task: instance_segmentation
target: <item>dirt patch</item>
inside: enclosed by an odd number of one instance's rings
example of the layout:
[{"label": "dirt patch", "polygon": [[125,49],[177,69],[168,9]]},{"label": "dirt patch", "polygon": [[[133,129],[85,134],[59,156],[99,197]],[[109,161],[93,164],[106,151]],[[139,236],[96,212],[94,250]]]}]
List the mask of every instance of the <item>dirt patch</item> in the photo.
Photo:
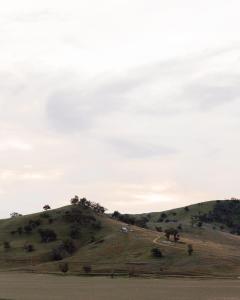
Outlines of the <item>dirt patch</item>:
[{"label": "dirt patch", "polygon": [[135,299],[140,300],[155,300],[159,299],[170,300],[190,300],[194,299],[201,300],[240,300],[240,280],[234,280],[214,279],[210,280],[190,279],[157,279],[111,278],[98,277],[94,278],[67,276],[59,276],[34,274],[0,273],[0,300],[38,300],[42,299],[49,300],[61,299],[82,300],[104,300],[108,299],[123,300]]}]

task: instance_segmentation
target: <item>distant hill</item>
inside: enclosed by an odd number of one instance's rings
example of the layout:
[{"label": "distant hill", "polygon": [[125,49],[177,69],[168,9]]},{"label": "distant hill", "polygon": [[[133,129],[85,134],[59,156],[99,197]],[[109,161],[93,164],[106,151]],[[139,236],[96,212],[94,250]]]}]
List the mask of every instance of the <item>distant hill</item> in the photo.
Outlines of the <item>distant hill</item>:
[{"label": "distant hill", "polygon": [[[161,212],[133,215],[121,215],[117,213],[112,217],[105,214],[99,208],[88,202],[86,206],[79,202],[69,206],[25,216],[15,216],[9,219],[0,220],[0,269],[22,270],[40,272],[59,272],[60,263],[68,262],[70,274],[96,273],[149,274],[171,275],[223,276],[238,276],[240,272],[240,238],[236,229],[239,221],[239,201],[228,201],[210,201]],[[177,230],[179,237],[174,243],[173,234],[168,240],[165,235],[165,230]],[[189,255],[189,245],[191,245],[193,252]],[[123,221],[133,224],[129,226]]]},{"label": "distant hill", "polygon": [[240,200],[236,199],[232,199],[228,200],[217,200],[199,203],[175,209],[168,210],[168,211],[139,214],[137,215],[129,215],[133,217],[138,220],[146,219],[146,227],[153,229],[156,227],[161,227],[164,229],[170,226],[177,227],[185,227],[185,229],[196,227],[211,227],[215,229],[223,230],[234,234],[240,235]]}]

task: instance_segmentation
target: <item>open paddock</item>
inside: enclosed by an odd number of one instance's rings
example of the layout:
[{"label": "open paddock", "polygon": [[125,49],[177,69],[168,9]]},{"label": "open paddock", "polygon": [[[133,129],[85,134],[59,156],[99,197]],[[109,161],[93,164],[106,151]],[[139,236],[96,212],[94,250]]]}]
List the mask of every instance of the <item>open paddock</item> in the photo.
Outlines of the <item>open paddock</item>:
[{"label": "open paddock", "polygon": [[9,273],[0,273],[0,299],[23,300],[63,300],[68,299],[75,300],[106,300],[110,299],[119,300],[155,300],[159,299],[168,300],[240,300],[240,280],[216,279],[199,279],[175,278],[153,279],[127,278],[123,278],[91,277],[62,276],[22,273]]}]

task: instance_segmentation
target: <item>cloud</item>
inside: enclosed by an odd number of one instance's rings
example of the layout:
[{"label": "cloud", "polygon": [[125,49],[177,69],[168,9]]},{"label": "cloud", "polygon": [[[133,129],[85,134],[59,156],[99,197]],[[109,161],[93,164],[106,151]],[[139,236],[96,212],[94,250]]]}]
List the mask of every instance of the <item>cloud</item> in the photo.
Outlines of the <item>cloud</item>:
[{"label": "cloud", "polygon": [[8,140],[0,142],[0,151],[7,151],[11,150],[24,151],[31,151],[33,147],[31,144],[21,140],[17,139],[8,139]]},{"label": "cloud", "polygon": [[177,149],[161,145],[158,144],[151,141],[149,142],[145,140],[140,141],[134,140],[130,140],[117,138],[113,138],[109,140],[108,141],[109,145],[113,147],[114,151],[121,154],[122,155],[127,158],[134,159],[139,159],[159,157],[163,157],[171,155],[178,153]]},{"label": "cloud", "polygon": [[[196,82],[187,86],[180,97],[190,103],[192,103],[192,108],[199,109],[204,111],[211,110],[217,107],[228,103],[228,104],[240,99],[240,86],[238,81],[227,84],[226,83],[221,85],[217,81],[217,75],[214,83],[209,83],[208,79],[203,80],[199,80],[199,83]],[[236,76],[236,79],[240,79],[240,76]]]},{"label": "cloud", "polygon": [[[211,110],[219,106],[233,101],[237,99],[240,91],[239,84],[239,76],[228,70],[216,67],[222,59],[227,59],[239,48],[224,48],[213,51],[204,51],[201,53],[187,57],[180,57],[162,62],[158,62],[140,66],[123,72],[104,73],[99,75],[84,82],[84,81],[74,79],[72,84],[70,79],[66,87],[62,86],[61,89],[55,91],[50,94],[47,100],[46,111],[47,118],[50,126],[60,132],[76,132],[92,128],[96,128],[101,120],[106,117],[110,118],[113,113],[132,115],[133,119],[136,114],[142,114],[150,116],[173,117],[179,114],[206,111]],[[223,74],[228,72],[227,81]]]},{"label": "cloud", "polygon": [[53,170],[49,170],[44,172],[38,171],[27,171],[10,169],[8,170],[2,170],[0,173],[0,177],[1,181],[6,182],[27,181],[53,181],[60,178],[63,175],[62,172]]}]

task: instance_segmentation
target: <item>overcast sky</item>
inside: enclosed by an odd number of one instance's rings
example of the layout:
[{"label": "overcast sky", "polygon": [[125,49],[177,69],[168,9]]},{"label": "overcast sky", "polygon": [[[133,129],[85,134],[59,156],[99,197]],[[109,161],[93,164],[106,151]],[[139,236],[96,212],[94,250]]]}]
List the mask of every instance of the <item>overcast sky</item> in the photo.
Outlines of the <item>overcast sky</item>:
[{"label": "overcast sky", "polygon": [[122,212],[141,212],[158,211],[197,202],[239,196],[240,142],[240,4],[239,0],[181,0],[90,0],[86,1],[80,0],[57,1],[53,0],[29,1],[0,1],[0,198],[1,203],[0,217],[7,217],[11,211],[26,213],[40,210],[47,203],[54,207],[65,205],[73,195],[77,194],[101,203],[111,211],[116,209]]}]

